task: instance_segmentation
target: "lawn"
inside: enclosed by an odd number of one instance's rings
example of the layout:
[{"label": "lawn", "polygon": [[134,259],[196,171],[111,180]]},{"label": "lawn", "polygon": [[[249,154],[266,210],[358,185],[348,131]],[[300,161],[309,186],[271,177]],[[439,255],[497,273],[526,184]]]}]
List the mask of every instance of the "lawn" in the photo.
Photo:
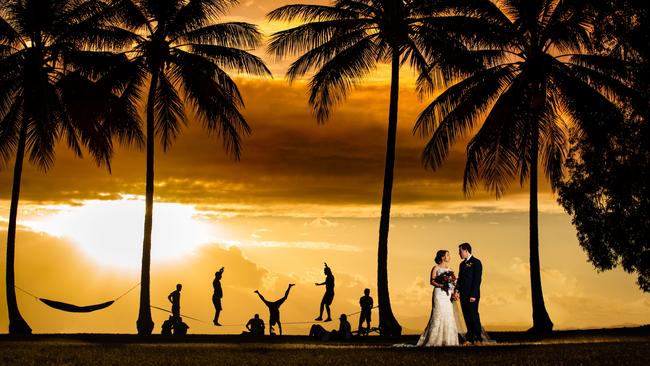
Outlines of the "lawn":
[{"label": "lawn", "polygon": [[[0,336],[0,365],[208,365],[262,365],[266,366],[329,365],[475,365],[647,365],[650,358],[650,334],[645,330],[630,332],[559,332],[544,340],[533,340],[513,334],[495,334],[497,345],[424,349],[392,347],[394,341],[374,337],[347,343],[321,343],[312,341],[305,337],[292,336],[255,341],[234,336],[192,336],[179,340],[160,337],[143,338],[127,335],[43,335],[18,340],[5,336]],[[414,342],[415,337],[403,337],[398,342]]]}]

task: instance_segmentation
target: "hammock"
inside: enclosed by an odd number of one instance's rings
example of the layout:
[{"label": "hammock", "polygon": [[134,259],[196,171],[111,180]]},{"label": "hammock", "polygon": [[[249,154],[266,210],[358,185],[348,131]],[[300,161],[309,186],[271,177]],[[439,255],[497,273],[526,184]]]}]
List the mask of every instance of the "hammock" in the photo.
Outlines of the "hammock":
[{"label": "hammock", "polygon": [[38,300],[52,308],[59,310],[68,312],[83,313],[87,313],[106,308],[113,304],[116,301],[114,300],[109,301],[99,304],[84,306],[79,306],[62,302],[47,299],[39,298]]},{"label": "hammock", "polygon": [[15,288],[31,296],[40,301],[46,305],[50,307],[61,311],[77,313],[86,313],[104,309],[110,306],[133,290],[141,284],[138,283],[124,293],[113,300],[112,300],[97,304],[84,306],[80,306],[63,302],[48,299],[40,298],[33,294],[17,286]]}]

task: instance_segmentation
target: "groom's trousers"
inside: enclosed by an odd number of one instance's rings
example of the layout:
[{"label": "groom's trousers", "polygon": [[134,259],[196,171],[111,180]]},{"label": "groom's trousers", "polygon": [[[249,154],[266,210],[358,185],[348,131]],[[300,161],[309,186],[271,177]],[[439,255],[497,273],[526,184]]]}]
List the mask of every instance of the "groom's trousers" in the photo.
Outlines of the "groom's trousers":
[{"label": "groom's trousers", "polygon": [[478,308],[480,299],[478,299],[474,302],[470,302],[468,298],[462,298],[461,296],[460,302],[463,315],[466,325],[468,331],[466,336],[466,340],[471,342],[480,341],[482,340],[482,328],[479,315]]}]

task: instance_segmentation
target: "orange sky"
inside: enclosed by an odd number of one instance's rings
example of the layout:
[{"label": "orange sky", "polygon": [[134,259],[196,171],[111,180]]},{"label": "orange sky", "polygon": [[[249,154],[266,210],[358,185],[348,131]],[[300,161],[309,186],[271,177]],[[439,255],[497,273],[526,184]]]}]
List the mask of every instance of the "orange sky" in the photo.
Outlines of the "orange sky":
[{"label": "orange sky", "polygon": [[[323,280],[322,261],[327,261],[333,268],[337,286],[333,312],[355,312],[364,286],[375,292],[376,248],[389,93],[384,71],[379,71],[370,82],[355,90],[324,126],[317,125],[310,112],[304,82],[288,85],[281,76],[286,64],[269,60],[274,80],[238,79],[246,104],[245,114],[254,134],[245,140],[241,163],[227,158],[218,142],[203,135],[198,125],[188,127],[165,156],[160,150],[156,158],[156,198],[152,274],[152,304],[168,307],[166,297],[177,282],[183,282],[183,314],[211,321],[211,282],[215,270],[224,265],[224,324],[243,324],[255,311],[268,318],[264,307],[252,292],[257,288],[268,298],[280,297],[289,282],[298,283],[282,310],[284,322],[313,320],[323,291],[312,284]],[[527,263],[528,253],[527,194],[516,186],[499,202],[490,193],[478,192],[467,200],[460,192],[465,145],[458,143],[443,170],[434,173],[421,167],[420,154],[425,141],[412,135],[413,122],[423,106],[414,93],[409,70],[404,70],[401,92],[393,214],[389,250],[390,290],[396,316],[409,333],[420,332],[428,317],[431,290],[425,282],[436,250],[444,248],[454,251],[459,242],[470,241],[485,267],[481,315],[488,329],[524,329],[530,325],[530,300]],[[141,249],[144,182],[144,152],[118,150],[111,175],[93,166],[92,161],[76,159],[65,149],[59,149],[55,167],[45,174],[28,165],[24,171],[16,263],[17,285],[42,296],[86,305],[115,297],[137,282]],[[597,274],[578,245],[573,227],[544,182],[540,194],[540,236],[543,286],[550,315],[558,328],[595,327],[650,323],[650,297],[636,288],[634,277],[618,270]],[[138,293],[133,292],[106,310],[87,315],[68,314],[52,310],[19,292],[19,307],[35,332],[135,332]],[[233,18],[259,23],[265,31],[281,28],[262,19],[264,13],[288,1],[250,1],[233,10]],[[11,166],[0,169],[0,239],[4,253],[11,182]],[[240,333],[241,327],[215,328],[199,322],[187,322],[195,333]],[[0,305],[0,332],[7,329],[6,304],[3,290]],[[307,325],[286,326],[289,333],[306,333]],[[153,310],[157,330],[166,314]]]}]

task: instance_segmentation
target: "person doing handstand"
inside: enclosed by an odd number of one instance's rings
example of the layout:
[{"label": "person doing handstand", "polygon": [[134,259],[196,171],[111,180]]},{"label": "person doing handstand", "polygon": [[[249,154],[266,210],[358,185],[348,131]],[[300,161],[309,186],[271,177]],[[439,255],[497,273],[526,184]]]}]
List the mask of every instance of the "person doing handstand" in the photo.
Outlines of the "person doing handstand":
[{"label": "person doing handstand", "polygon": [[279,307],[285,302],[288,297],[289,293],[291,289],[295,284],[289,284],[284,296],[280,299],[272,302],[265,299],[262,294],[260,294],[258,290],[254,291],[260,298],[265,304],[268,307],[270,316],[269,321],[269,335],[275,335],[273,328],[276,323],[279,329],[279,334],[282,335],[282,324],[281,326]]}]

